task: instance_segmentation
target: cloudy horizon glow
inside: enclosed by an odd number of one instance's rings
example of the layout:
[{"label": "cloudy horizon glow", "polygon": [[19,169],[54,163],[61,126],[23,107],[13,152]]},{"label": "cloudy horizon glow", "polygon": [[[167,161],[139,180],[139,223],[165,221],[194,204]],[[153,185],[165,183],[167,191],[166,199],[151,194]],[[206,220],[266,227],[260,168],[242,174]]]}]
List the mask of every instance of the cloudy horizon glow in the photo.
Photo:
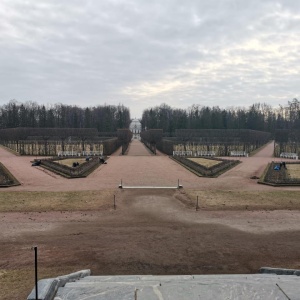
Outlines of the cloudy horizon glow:
[{"label": "cloudy horizon glow", "polygon": [[0,77],[1,81],[0,98],[1,105],[12,99],[22,102],[29,101],[46,104],[62,103],[81,107],[121,103],[130,108],[132,117],[141,117],[143,109],[165,103],[173,107],[186,108],[194,104],[225,107],[236,106],[248,106],[257,102],[266,103],[276,106],[299,96],[300,76],[300,2],[295,0],[275,1],[212,0],[208,1],[189,0],[184,2],[177,0],[157,1],[112,0],[108,1],[52,0],[35,1],[31,0],[1,0],[0,5]]}]

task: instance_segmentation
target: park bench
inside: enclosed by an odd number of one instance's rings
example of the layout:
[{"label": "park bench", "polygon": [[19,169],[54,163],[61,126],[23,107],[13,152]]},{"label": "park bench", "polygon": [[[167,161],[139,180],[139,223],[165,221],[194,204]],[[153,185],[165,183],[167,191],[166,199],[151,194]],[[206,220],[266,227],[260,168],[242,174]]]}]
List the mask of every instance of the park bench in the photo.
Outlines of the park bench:
[{"label": "park bench", "polygon": [[283,152],[280,154],[281,159],[282,158],[294,159],[298,160],[298,156],[297,153]]},{"label": "park bench", "polygon": [[197,151],[196,155],[199,156],[205,156],[212,157],[216,155],[215,151]]},{"label": "park bench", "polygon": [[248,157],[248,153],[247,153],[244,151],[231,151],[230,154],[230,156],[239,157]]},{"label": "park bench", "polygon": [[58,156],[81,156],[79,155],[81,154],[76,151],[59,151],[58,154]]},{"label": "park bench", "polygon": [[192,156],[192,151],[173,151],[173,156]]},{"label": "park bench", "polygon": [[82,154],[84,156],[97,156],[95,155],[99,156],[98,155],[102,156],[103,154],[103,152],[99,151],[83,151]]}]

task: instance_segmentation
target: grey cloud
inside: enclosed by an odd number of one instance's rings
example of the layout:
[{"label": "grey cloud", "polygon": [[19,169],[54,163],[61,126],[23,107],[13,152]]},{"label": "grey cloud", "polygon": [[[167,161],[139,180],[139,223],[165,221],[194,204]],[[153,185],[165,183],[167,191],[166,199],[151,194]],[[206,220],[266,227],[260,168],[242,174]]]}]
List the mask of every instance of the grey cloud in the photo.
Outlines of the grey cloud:
[{"label": "grey cloud", "polygon": [[131,107],[133,116],[140,116],[143,108],[166,102],[170,105],[182,107],[197,103],[212,105],[228,106],[238,102],[240,106],[250,104],[258,99],[273,104],[282,103],[283,97],[296,97],[298,92],[299,56],[300,4],[296,1],[263,1],[221,0],[203,1],[190,0],[184,2],[177,0],[157,1],[68,1],[39,1],[3,0],[0,5],[0,78],[1,82],[0,101],[4,103],[13,98],[23,101],[28,100],[50,102],[61,102],[85,106],[106,103],[123,103]]}]

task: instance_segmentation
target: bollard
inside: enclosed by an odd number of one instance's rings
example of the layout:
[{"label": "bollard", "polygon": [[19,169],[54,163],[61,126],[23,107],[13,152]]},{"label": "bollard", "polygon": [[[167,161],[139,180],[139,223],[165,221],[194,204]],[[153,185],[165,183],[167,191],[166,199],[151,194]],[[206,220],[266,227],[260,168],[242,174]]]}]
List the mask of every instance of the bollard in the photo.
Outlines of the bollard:
[{"label": "bollard", "polygon": [[122,180],[121,178],[121,183],[119,184],[119,188],[123,188],[122,184]]},{"label": "bollard", "polygon": [[33,246],[35,247],[32,247],[32,251],[33,249],[35,253],[35,292],[36,300],[38,300],[38,273],[37,258],[37,246]]}]

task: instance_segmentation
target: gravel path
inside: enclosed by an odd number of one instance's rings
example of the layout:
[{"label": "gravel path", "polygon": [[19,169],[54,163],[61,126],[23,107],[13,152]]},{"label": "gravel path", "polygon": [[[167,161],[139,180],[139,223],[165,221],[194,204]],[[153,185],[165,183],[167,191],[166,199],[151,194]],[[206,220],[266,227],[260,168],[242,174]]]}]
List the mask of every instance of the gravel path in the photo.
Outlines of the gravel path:
[{"label": "gravel path", "polygon": [[127,154],[127,156],[153,156],[153,155],[150,151],[150,150],[145,147],[139,140],[134,140],[130,143],[129,148]]},{"label": "gravel path", "polygon": [[[252,176],[260,176],[265,168],[268,162],[275,160],[272,156],[273,150],[273,142],[269,144],[252,157],[238,158],[242,163],[217,178],[203,178],[195,175],[165,155],[151,155],[147,149],[138,141],[133,141],[127,155],[119,155],[111,156],[106,165],[102,165],[95,171],[86,178],[74,179],[67,179],[48,171],[40,167],[31,167],[30,161],[36,157],[22,156],[17,156],[0,147],[0,160],[12,173],[21,183],[21,186],[9,188],[9,190],[22,191],[62,191],[97,190],[105,188],[116,188],[122,179],[124,185],[137,186],[176,186],[179,178],[181,184],[186,188],[205,190],[273,190],[273,187],[257,184],[256,180],[249,179]],[[280,189],[300,190],[300,187],[275,188]]]}]

